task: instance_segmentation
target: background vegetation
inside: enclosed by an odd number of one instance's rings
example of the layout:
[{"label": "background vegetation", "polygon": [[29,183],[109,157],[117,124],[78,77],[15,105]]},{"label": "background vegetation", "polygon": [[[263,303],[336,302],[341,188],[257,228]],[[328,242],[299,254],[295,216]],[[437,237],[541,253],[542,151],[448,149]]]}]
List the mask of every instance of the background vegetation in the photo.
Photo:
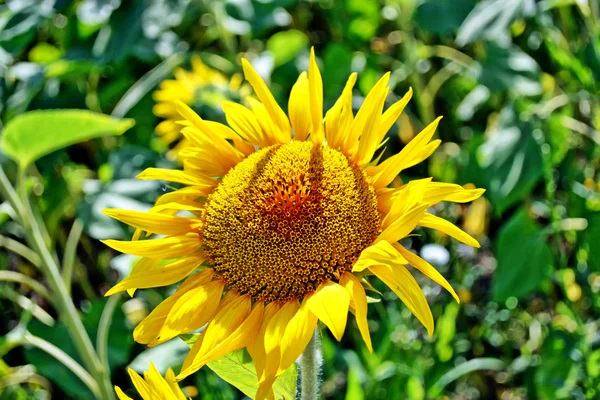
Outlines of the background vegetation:
[{"label": "background vegetation", "polygon": [[[431,339],[396,297],[383,289],[382,302],[370,306],[369,320],[375,352],[369,355],[352,323],[341,344],[324,334],[323,399],[443,398],[464,399],[591,399],[600,397],[600,296],[600,6],[596,0],[377,0],[237,0],[215,1],[183,0],[13,0],[0,3],[0,116],[3,125],[28,110],[59,108],[85,109],[135,120],[136,125],[124,134],[75,144],[39,159],[23,183],[47,228],[49,240],[73,270],[71,293],[93,340],[105,303],[103,293],[129,271],[132,259],[109,250],[98,239],[131,237],[126,227],[100,214],[102,208],[146,209],[165,188],[162,183],[132,180],[144,167],[176,165],[166,157],[167,149],[153,131],[160,119],[152,115],[152,90],[178,66],[189,68],[190,56],[197,53],[209,65],[229,75],[240,72],[239,57],[248,57],[270,84],[282,106],[299,72],[307,68],[309,47],[314,45],[324,73],[326,108],[334,102],[351,70],[359,72],[355,106],[384,72],[392,70],[390,102],[413,87],[413,100],[389,135],[388,152],[396,152],[437,115],[445,115],[437,134],[445,142],[427,162],[405,172],[403,180],[432,175],[435,180],[486,187],[486,198],[469,205],[445,204],[437,211],[478,238],[483,248],[475,250],[425,230],[410,246],[439,268],[461,295],[460,306],[438,286],[420,277],[436,321],[436,333]],[[0,337],[0,399],[49,398],[91,398],[91,393],[60,362],[31,346],[9,346],[9,336]],[[143,372],[151,358],[161,370],[179,367],[188,348],[179,338],[150,351],[132,342],[132,326],[165,297],[169,290],[144,290],[118,303],[110,326],[108,354],[113,382],[125,389],[132,387],[125,372],[126,365]],[[28,308],[27,330],[77,358],[77,353],[49,301],[25,285],[3,281],[0,285],[0,336],[13,331]],[[33,258],[19,250],[24,230],[12,220],[14,210],[0,201],[0,273],[17,272],[45,284]],[[184,383],[198,388],[201,399],[239,399],[243,395],[206,368]],[[201,111],[207,118],[222,119],[222,113],[208,88],[195,96],[204,99]],[[18,178],[17,165],[0,153],[0,166],[14,183]],[[57,134],[40,128],[39,137]]]}]

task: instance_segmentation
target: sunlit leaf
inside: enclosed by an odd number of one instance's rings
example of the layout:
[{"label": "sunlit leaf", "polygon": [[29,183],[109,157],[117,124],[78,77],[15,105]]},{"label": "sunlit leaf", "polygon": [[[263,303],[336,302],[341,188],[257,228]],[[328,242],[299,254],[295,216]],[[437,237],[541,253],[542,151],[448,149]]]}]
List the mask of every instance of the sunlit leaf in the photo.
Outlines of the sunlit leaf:
[{"label": "sunlit leaf", "polygon": [[523,297],[536,290],[545,279],[549,278],[553,265],[553,258],[551,250],[546,241],[546,236],[539,226],[529,217],[525,211],[520,211],[509,221],[503,226],[498,235],[495,252],[498,262],[492,283],[492,294],[495,301],[501,302],[510,297]]},{"label": "sunlit leaf", "polygon": [[113,135],[121,135],[136,123],[131,119],[119,119],[85,110],[41,110],[28,112],[12,119],[5,127],[2,137],[2,150],[23,168],[41,157],[61,148],[102,136]]}]

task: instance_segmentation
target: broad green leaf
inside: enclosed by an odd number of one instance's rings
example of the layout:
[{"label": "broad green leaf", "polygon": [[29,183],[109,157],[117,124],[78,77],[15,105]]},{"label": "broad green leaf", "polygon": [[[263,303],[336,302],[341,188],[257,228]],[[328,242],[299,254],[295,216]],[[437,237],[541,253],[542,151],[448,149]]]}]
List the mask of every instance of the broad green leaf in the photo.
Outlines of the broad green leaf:
[{"label": "broad green leaf", "polygon": [[584,239],[588,246],[588,262],[591,267],[594,271],[599,272],[600,270],[600,246],[597,244],[600,243],[600,213],[589,214],[588,221],[588,226],[584,234]]},{"label": "broad green leaf", "polygon": [[426,0],[418,5],[413,16],[413,20],[418,27],[426,32],[441,34],[446,34],[455,32],[473,9],[475,5],[475,0]]},{"label": "broad green leaf", "polygon": [[496,243],[496,255],[498,262],[492,283],[492,293],[495,301],[501,302],[512,296],[517,297],[524,297],[539,287],[542,282],[550,276],[553,266],[553,259],[551,250],[546,241],[546,237],[539,226],[527,215],[526,211],[519,211],[514,217],[503,226],[499,233]]},{"label": "broad green leaf", "polygon": [[541,147],[534,137],[534,128],[531,123],[518,121],[514,110],[507,106],[500,114],[500,119],[497,127],[488,133],[489,139],[477,149],[477,162],[481,172],[475,179],[476,185],[487,189],[486,196],[492,203],[496,214],[500,215],[508,208],[524,198],[531,192],[543,174],[543,165]]},{"label": "broad green leaf", "polygon": [[294,59],[298,53],[307,47],[309,41],[307,36],[303,32],[291,29],[291,30],[279,32],[271,36],[266,43],[266,47],[273,55],[275,68]]},{"label": "broad green leaf", "polygon": [[485,38],[485,39],[496,40],[501,37],[509,34],[508,30],[510,26],[516,19],[526,17],[535,13],[536,7],[534,0],[486,0],[477,4],[477,5],[464,21],[459,30],[456,40],[457,46],[463,46],[475,40]]},{"label": "broad green leaf", "polygon": [[119,119],[85,110],[40,110],[25,113],[14,118],[6,125],[2,137],[2,150],[10,157],[18,163],[21,168],[25,167],[41,157],[59,149],[94,138],[109,135],[121,135],[136,123],[131,119]]},{"label": "broad green leaf", "polygon": [[[253,361],[249,354],[244,348],[230,353],[219,359],[207,364],[207,366],[221,378],[241,391],[250,398],[254,398],[258,387],[258,379]],[[294,400],[296,397],[296,384],[298,372],[295,363],[277,378],[273,385],[274,396],[276,400]],[[187,334],[178,336],[190,347],[193,346],[200,334]]]},{"label": "broad green leaf", "polygon": [[573,370],[579,368],[578,363],[573,362],[573,354],[579,352],[577,338],[566,331],[557,330],[550,333],[545,340],[541,350],[541,358],[540,363],[535,372],[534,381],[537,397],[541,400],[552,400],[560,398],[571,398],[561,394],[572,394],[574,383],[570,378],[573,374]]},{"label": "broad green leaf", "polygon": [[352,71],[352,48],[342,43],[330,43],[324,50],[323,59],[324,65],[323,72],[323,81],[325,98],[337,98],[341,93],[348,78]]},{"label": "broad green leaf", "polygon": [[[224,380],[237,388],[250,398],[254,398],[258,387],[258,380],[254,364],[250,356],[244,348],[243,349],[230,353],[223,357],[208,364],[208,367]],[[274,398],[278,400],[294,400],[296,397],[296,384],[298,372],[295,363],[277,378],[273,385]]]}]

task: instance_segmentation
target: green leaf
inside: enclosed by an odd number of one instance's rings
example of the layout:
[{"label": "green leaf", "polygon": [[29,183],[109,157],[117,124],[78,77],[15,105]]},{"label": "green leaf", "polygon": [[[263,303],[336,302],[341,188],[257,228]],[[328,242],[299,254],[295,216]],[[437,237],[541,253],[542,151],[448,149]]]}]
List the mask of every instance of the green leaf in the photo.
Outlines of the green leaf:
[{"label": "green leaf", "polygon": [[[219,359],[207,364],[209,368],[225,381],[229,383],[241,391],[250,398],[254,398],[258,387],[258,379],[253,361],[249,354],[244,348],[230,353]],[[296,384],[298,372],[295,364],[294,364],[277,378],[273,385],[274,398],[277,400],[294,400],[296,397]],[[188,334],[178,336],[191,348],[200,335],[198,334]]]},{"label": "green leaf", "polygon": [[591,214],[587,217],[588,222],[588,226],[584,234],[584,240],[588,247],[588,262],[591,268],[596,272],[600,272],[600,246],[597,244],[600,243],[600,213],[595,213]]},{"label": "green leaf", "polygon": [[5,127],[2,138],[2,150],[23,168],[45,155],[62,148],[94,138],[109,135],[121,135],[135,124],[134,119],[119,119],[85,110],[41,110],[28,112],[13,118]]},{"label": "green leaf", "polygon": [[579,352],[577,338],[565,331],[556,330],[551,332],[545,340],[541,352],[541,360],[539,366],[536,370],[534,378],[534,382],[538,398],[542,400],[551,400],[559,398],[569,398],[560,394],[565,393],[572,393],[573,385],[572,381],[570,377],[579,366],[573,359],[573,353]]},{"label": "green leaf", "polygon": [[550,276],[553,266],[552,252],[546,241],[546,237],[540,227],[527,215],[526,211],[522,210],[515,215],[510,221],[503,226],[499,233],[496,244],[496,255],[498,262],[492,284],[492,292],[494,300],[498,302],[503,302],[509,297],[524,297],[539,287],[542,282]]},{"label": "green leaf", "polygon": [[462,46],[478,39],[487,39],[496,40],[500,37],[508,35],[508,30],[510,26],[515,20],[535,14],[536,6],[534,0],[486,0],[479,3],[467,17],[460,28],[456,40],[456,45]]},{"label": "green leaf", "polygon": [[348,78],[352,71],[351,69],[353,53],[350,47],[341,43],[331,43],[325,48],[323,58],[324,64],[323,75],[323,79],[325,98],[337,98],[341,93]]},{"label": "green leaf", "polygon": [[413,20],[418,27],[426,32],[441,34],[447,34],[455,32],[473,9],[475,4],[475,0],[426,0],[418,5],[413,16]]},{"label": "green leaf", "polygon": [[273,54],[274,62],[274,66],[277,67],[282,65],[294,59],[298,53],[307,47],[309,41],[307,36],[303,32],[291,29],[291,30],[279,32],[273,35],[267,40],[266,45],[267,50]]},{"label": "green leaf", "polygon": [[486,196],[491,202],[497,215],[501,215],[505,210],[527,196],[533,189],[543,174],[543,164],[541,147],[534,137],[534,128],[531,123],[518,121],[514,110],[510,106],[501,111],[499,124],[494,130],[489,132],[489,139],[477,149],[477,162],[481,172],[475,179],[476,184],[487,189]]}]

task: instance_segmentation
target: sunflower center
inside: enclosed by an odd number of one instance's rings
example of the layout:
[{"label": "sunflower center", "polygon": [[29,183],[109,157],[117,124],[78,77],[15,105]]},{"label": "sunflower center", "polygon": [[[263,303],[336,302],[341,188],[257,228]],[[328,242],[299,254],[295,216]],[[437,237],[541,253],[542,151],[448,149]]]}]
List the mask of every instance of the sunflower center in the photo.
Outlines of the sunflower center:
[{"label": "sunflower center", "polygon": [[203,244],[205,252],[217,272],[229,287],[241,294],[249,294],[256,300],[274,301],[300,298],[314,290],[325,280],[338,280],[341,273],[350,270],[362,251],[374,241],[378,233],[379,216],[375,191],[366,181],[364,173],[341,153],[325,146],[316,146],[309,142],[294,141],[288,144],[271,146],[253,154],[229,171],[220,184],[207,199]]}]

